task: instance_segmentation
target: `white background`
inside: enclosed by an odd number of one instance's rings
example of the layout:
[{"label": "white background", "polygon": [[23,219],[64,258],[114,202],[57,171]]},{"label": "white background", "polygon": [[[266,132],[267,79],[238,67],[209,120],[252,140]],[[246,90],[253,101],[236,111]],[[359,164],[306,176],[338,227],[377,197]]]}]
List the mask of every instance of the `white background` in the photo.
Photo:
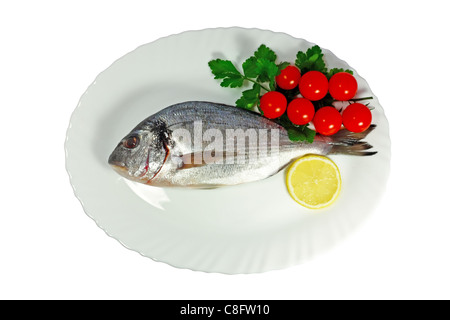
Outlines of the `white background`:
[{"label": "white background", "polygon": [[[444,1],[273,1],[26,1],[0,2],[0,129],[1,133],[0,262],[0,299],[340,299],[450,299],[450,229],[448,148],[450,70],[448,58],[450,25]],[[181,270],[150,260],[126,249],[96,226],[84,213],[70,186],[64,163],[64,139],[70,116],[82,94],[95,77],[115,60],[140,45],[181,31],[226,26],[254,27],[282,32],[319,44],[350,64],[367,80],[383,106],[391,127],[392,151],[391,174],[385,196],[376,211],[355,233],[332,250],[303,265],[261,274],[231,276]]]}]

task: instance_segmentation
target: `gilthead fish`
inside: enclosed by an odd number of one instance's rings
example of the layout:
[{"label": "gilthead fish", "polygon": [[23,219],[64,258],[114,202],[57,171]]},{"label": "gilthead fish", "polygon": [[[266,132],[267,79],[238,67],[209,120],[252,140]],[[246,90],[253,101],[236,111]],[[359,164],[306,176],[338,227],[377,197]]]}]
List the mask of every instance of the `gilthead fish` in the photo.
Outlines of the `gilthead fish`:
[{"label": "gilthead fish", "polygon": [[342,154],[362,156],[372,155],[377,152],[364,151],[373,147],[361,140],[376,127],[373,125],[363,133],[353,133],[343,129],[331,137],[317,134],[313,143],[290,141],[286,129],[275,122],[256,113],[232,106],[208,102],[191,101],[170,106],[147,118],[122,139],[110,156],[108,162],[119,174],[128,179],[149,185],[165,187],[172,186],[205,188],[239,184],[264,179],[277,173],[294,160],[306,154]]}]

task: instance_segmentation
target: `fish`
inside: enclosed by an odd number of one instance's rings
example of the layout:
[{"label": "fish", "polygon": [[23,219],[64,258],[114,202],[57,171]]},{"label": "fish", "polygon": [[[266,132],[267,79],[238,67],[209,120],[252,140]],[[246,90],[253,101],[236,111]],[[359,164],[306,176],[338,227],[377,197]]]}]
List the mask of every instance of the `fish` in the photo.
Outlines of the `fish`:
[{"label": "fish", "polygon": [[188,101],[169,106],[143,120],[120,141],[109,157],[108,162],[118,174],[129,180],[157,187],[177,187],[214,188],[257,181],[275,175],[295,160],[307,154],[369,156],[377,153],[369,150],[373,147],[363,140],[377,125],[372,125],[363,133],[354,133],[344,129],[331,136],[316,135],[313,142],[295,142],[290,140],[286,129],[276,122],[264,117],[259,113],[229,105],[205,101]]}]

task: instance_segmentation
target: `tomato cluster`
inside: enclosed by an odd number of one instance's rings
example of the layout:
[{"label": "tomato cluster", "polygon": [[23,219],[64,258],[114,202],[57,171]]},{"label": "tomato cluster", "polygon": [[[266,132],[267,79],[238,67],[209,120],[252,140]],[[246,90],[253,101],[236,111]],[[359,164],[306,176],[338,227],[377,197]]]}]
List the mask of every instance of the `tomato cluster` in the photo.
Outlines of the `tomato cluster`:
[{"label": "tomato cluster", "polygon": [[349,101],[355,97],[358,87],[357,81],[352,74],[345,72],[339,72],[335,74],[328,80],[327,76],[321,72],[317,71],[309,71],[302,75],[299,69],[295,66],[286,66],[275,79],[278,87],[285,91],[292,90],[298,88],[301,97],[296,96],[288,102],[288,100],[284,94],[278,91],[270,91],[264,94],[260,100],[260,107],[265,117],[271,119],[275,119],[281,117],[286,112],[289,119],[294,125],[306,125],[312,121],[317,132],[323,135],[332,135],[339,131],[343,125],[348,130],[354,132],[363,132],[370,126],[372,119],[371,111],[366,105],[359,103],[353,103],[345,108],[342,114],[333,106],[326,106],[316,109],[313,103],[314,102],[324,99],[329,92],[333,100],[344,101]]}]

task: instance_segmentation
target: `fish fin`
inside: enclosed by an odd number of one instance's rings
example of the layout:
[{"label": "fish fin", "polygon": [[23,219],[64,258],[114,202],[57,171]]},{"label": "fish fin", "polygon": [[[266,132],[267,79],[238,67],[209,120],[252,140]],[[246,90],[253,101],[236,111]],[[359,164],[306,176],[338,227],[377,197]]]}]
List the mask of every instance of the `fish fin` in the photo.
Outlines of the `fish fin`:
[{"label": "fish fin", "polygon": [[372,146],[366,142],[362,141],[367,135],[375,129],[376,125],[371,125],[365,132],[357,133],[351,132],[345,129],[340,130],[339,132],[332,136],[332,139],[330,143],[332,147],[329,154],[341,154],[363,156],[368,156],[373,155],[377,153],[376,151],[364,151],[372,148]]}]

